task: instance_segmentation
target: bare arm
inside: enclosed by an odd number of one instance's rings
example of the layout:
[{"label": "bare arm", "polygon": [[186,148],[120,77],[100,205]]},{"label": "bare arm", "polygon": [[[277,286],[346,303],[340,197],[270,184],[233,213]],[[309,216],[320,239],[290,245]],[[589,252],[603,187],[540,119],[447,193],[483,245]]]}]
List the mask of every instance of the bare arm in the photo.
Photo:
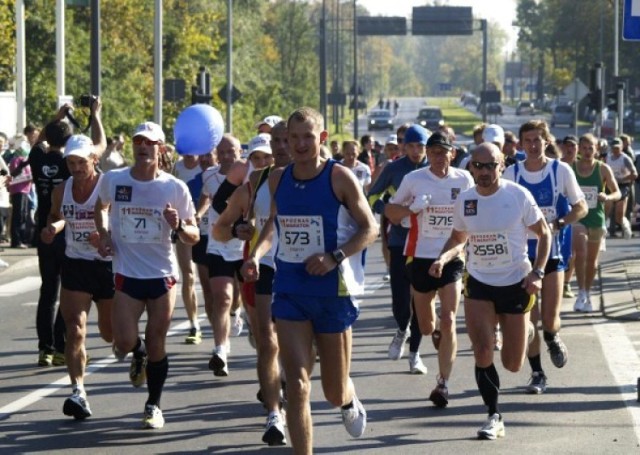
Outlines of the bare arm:
[{"label": "bare arm", "polygon": [[98,158],[100,158],[106,149],[106,137],[101,118],[102,101],[100,97],[98,97],[92,104],[90,109],[91,111],[91,134],[95,152]]},{"label": "bare arm", "polygon": [[398,204],[392,203],[386,203],[384,209],[384,214],[389,220],[393,224],[397,225],[401,223],[402,219],[406,218],[413,214],[409,207]]},{"label": "bare arm", "polygon": [[[538,238],[535,260],[533,264],[533,270],[544,270],[547,262],[551,246],[553,235],[544,217],[542,218],[527,228],[536,234]],[[542,287],[542,280],[537,274],[532,271],[524,279],[522,286],[530,295],[538,294]]]},{"label": "bare arm", "polygon": [[599,202],[616,201],[620,199],[621,195],[619,187],[611,169],[608,165],[602,163],[600,168],[601,172],[605,185],[609,191],[608,195],[604,192],[599,192],[598,197]]},{"label": "bare arm", "polygon": [[99,244],[98,251],[100,255],[104,257],[111,256],[113,253],[113,246],[110,233],[107,227],[108,214],[110,206],[109,202],[104,204],[98,196],[94,210],[94,220],[99,237]]}]

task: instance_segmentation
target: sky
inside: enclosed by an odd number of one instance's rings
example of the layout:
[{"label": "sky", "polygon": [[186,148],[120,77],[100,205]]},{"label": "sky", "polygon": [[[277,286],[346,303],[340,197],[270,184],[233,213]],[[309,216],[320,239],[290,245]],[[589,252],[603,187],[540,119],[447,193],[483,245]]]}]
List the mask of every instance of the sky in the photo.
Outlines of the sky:
[{"label": "sky", "polygon": [[[469,6],[473,7],[473,13],[474,17],[499,22],[504,30],[508,33],[510,40],[507,46],[509,50],[514,49],[517,41],[517,32],[512,25],[516,18],[516,0],[446,0],[443,2],[450,6]],[[368,9],[372,15],[393,16],[404,16],[409,17],[412,13],[413,6],[426,6],[427,0],[356,0],[358,4]]]}]

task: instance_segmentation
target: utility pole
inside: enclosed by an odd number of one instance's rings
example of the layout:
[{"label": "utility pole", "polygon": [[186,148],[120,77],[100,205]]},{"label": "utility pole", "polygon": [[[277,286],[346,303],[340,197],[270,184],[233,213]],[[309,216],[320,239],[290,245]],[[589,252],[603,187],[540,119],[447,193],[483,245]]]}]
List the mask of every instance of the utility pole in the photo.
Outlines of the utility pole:
[{"label": "utility pole", "polygon": [[320,111],[323,117],[325,128],[327,128],[327,52],[326,25],[326,0],[322,0],[322,10],[320,22],[320,47],[319,51],[320,55],[319,61],[320,73],[319,77],[320,87]]},{"label": "utility pole", "polygon": [[353,53],[354,63],[353,61],[354,68],[353,87],[354,91],[354,95],[353,99],[354,103],[354,138],[358,139],[359,135],[358,126],[358,102],[359,104],[358,93],[359,90],[358,85],[358,70],[357,37],[357,13],[356,9],[357,5],[357,0],[353,0],[353,38],[354,46]]},{"label": "utility pole", "polygon": [[[481,19],[481,28],[483,36],[483,55],[482,78],[482,82],[483,92],[486,93],[487,91],[487,66],[488,44],[487,19]],[[487,102],[482,102],[482,117],[483,123],[487,123]]]},{"label": "utility pole", "polygon": [[232,101],[231,103],[233,86],[232,67],[233,34],[232,31],[232,20],[233,16],[232,11],[232,4],[233,0],[228,0],[227,3],[227,76],[226,113],[226,125],[228,133],[232,133]]},{"label": "utility pole", "polygon": [[65,0],[56,0],[56,10],[55,12],[56,20],[56,92],[58,105],[62,105],[62,97],[64,97],[66,91],[65,82],[65,11]]},{"label": "utility pole", "polygon": [[163,24],[163,19],[162,0],[155,0],[154,31],[154,122],[162,126],[163,115],[162,102],[163,98],[162,93],[162,75],[163,71],[162,48]]},{"label": "utility pole", "polygon": [[24,21],[25,17],[24,0],[16,0],[15,18],[16,22],[16,91],[17,113],[17,132],[20,134],[26,125],[26,68],[25,45],[25,25]]},{"label": "utility pole", "polygon": [[91,32],[90,55],[91,94],[97,96],[101,96],[101,46],[100,23],[100,0],[91,0]]},{"label": "utility pole", "polygon": [[[613,63],[613,80],[615,81],[619,74],[619,4],[619,0],[614,0],[614,40]],[[614,130],[617,136],[618,135],[622,134],[623,113],[624,111],[623,104],[618,99],[617,108],[617,112],[614,116]],[[619,95],[621,91],[616,85],[616,89]]]}]

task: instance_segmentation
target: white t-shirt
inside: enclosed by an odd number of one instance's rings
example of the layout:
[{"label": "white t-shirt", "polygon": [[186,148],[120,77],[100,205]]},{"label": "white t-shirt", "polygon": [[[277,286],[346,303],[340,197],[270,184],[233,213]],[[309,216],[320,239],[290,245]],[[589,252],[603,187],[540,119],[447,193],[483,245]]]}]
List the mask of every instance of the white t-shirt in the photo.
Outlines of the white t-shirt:
[{"label": "white t-shirt", "polygon": [[[622,180],[631,175],[633,170],[635,167],[632,160],[624,153],[622,153],[616,157],[610,152],[606,157],[606,162],[611,168],[613,172],[615,178],[618,183],[621,183]],[[632,182],[626,181],[622,184],[628,184]]]},{"label": "white t-shirt", "polygon": [[531,270],[527,252],[527,229],[544,217],[530,192],[520,185],[506,180],[501,180],[499,189],[490,196],[479,195],[475,187],[460,194],[454,204],[453,226],[456,230],[466,232],[470,238],[467,247],[467,270],[476,279],[483,283],[494,286],[505,286],[514,284],[522,280]]},{"label": "white t-shirt", "polygon": [[107,172],[100,183],[99,196],[102,202],[111,204],[110,221],[109,225],[114,248],[113,271],[124,276],[141,279],[162,278],[172,276],[178,279],[178,267],[171,243],[171,228],[162,214],[168,203],[178,211],[178,216],[182,219],[193,219],[195,210],[186,184],[161,170],[155,180],[145,181],[135,180],[130,173],[130,167]]},{"label": "white t-shirt", "polygon": [[190,169],[185,166],[183,158],[175,163],[173,171],[173,175],[180,180],[186,183],[192,180],[198,176],[202,171],[200,165],[196,162],[195,167]]},{"label": "white t-shirt", "polygon": [[[228,262],[240,260],[243,258],[243,253],[244,241],[234,238],[226,242],[220,242],[214,239],[210,231],[218,219],[220,215],[210,206],[208,210],[208,233],[207,254],[213,254],[221,256]],[[209,197],[212,202],[214,196],[226,178],[226,176],[220,173],[220,166],[215,166],[206,170],[203,175],[203,180],[202,195]]]},{"label": "white t-shirt", "polygon": [[354,168],[349,168],[356,177],[358,181],[363,188],[371,183],[371,172],[370,167],[359,161],[357,159]]},{"label": "white t-shirt", "polygon": [[424,258],[437,258],[451,232],[452,227],[454,203],[460,193],[472,187],[475,183],[470,173],[465,170],[449,167],[447,175],[441,178],[437,176],[428,167],[413,171],[405,176],[394,196],[390,199],[390,203],[408,206],[416,199],[424,195],[430,195],[429,205],[421,212],[410,216],[410,230],[406,240],[404,251],[405,256]]}]

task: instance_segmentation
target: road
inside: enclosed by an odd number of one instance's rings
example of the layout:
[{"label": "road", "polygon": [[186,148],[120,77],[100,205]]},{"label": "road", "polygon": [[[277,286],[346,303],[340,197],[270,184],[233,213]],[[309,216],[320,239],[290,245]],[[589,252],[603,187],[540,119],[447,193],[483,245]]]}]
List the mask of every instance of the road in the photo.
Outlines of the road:
[{"label": "road", "polygon": [[[545,352],[542,360],[550,381],[547,393],[539,396],[525,395],[523,389],[530,373],[527,367],[515,374],[506,372],[495,357],[502,384],[501,407],[506,423],[506,439],[495,441],[477,441],[474,435],[486,416],[473,376],[473,360],[461,310],[458,318],[459,350],[450,387],[450,406],[444,410],[434,409],[426,399],[435,382],[437,365],[431,340],[423,340],[421,351],[429,375],[409,375],[406,357],[396,362],[387,359],[387,347],[393,332],[388,285],[382,281],[384,268],[377,242],[368,253],[366,294],[361,300],[362,315],[354,327],[353,376],[359,396],[369,411],[369,424],[362,439],[352,440],[342,428],[338,411],[330,408],[323,399],[316,372],[313,383],[312,406],[315,425],[315,449],[317,453],[406,454],[494,453],[594,453],[627,454],[640,451],[640,418],[634,382],[640,371],[640,322],[611,320],[598,313],[588,316],[571,312],[572,301],[565,300],[563,307],[563,337],[570,351],[567,367],[555,370]],[[290,447],[268,448],[260,442],[265,415],[256,399],[255,354],[245,337],[232,339],[229,378],[215,378],[206,367],[212,347],[211,331],[207,328],[203,344],[194,347],[183,344],[187,324],[182,304],[178,303],[168,343],[170,371],[162,403],[167,424],[160,432],[139,430],[146,390],[133,388],[128,381],[128,363],[117,363],[97,334],[95,312],[90,316],[88,350],[92,359],[86,384],[94,416],[80,423],[62,415],[62,403],[70,391],[64,367],[36,368],[35,305],[39,280],[34,266],[0,273],[1,337],[0,398],[1,453],[88,453],[103,454],[264,453],[290,453]],[[608,242],[607,258],[612,267],[621,258],[632,257],[640,245],[640,238],[629,241],[614,239]]]}]

